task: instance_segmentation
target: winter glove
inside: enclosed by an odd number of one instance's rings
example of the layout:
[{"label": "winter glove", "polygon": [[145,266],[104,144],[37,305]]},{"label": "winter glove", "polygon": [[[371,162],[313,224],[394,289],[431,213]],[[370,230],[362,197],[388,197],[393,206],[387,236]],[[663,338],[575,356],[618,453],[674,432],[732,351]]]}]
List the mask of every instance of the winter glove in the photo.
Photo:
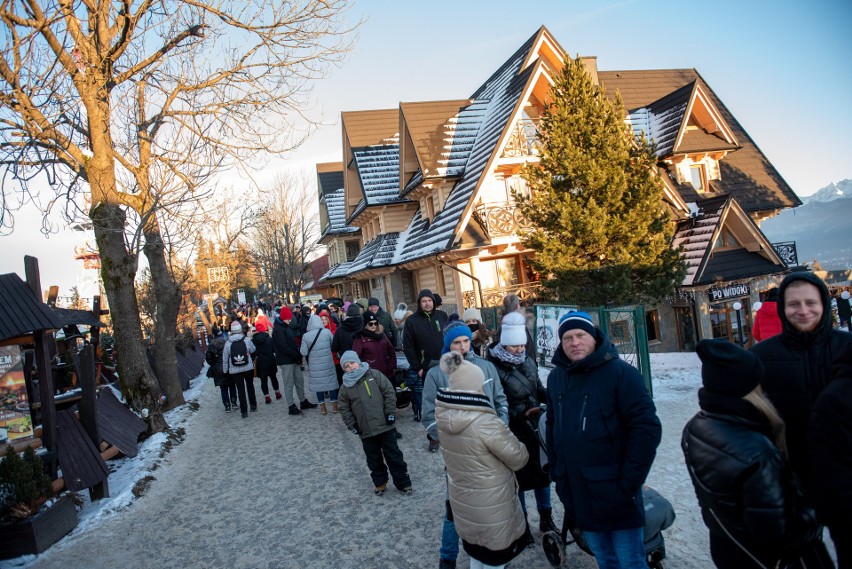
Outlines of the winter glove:
[{"label": "winter glove", "polygon": [[356,435],[360,435],[360,433],[359,429],[355,428],[353,428],[352,427],[351,432]]},{"label": "winter glove", "polygon": [[389,414],[386,419],[386,423],[389,425],[393,425],[395,422],[395,415],[393,414]]}]

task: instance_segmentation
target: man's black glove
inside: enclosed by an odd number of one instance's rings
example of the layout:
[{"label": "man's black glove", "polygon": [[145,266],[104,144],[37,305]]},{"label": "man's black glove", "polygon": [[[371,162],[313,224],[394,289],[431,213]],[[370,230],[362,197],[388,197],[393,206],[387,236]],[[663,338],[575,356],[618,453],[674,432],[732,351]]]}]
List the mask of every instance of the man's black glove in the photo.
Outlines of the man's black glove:
[{"label": "man's black glove", "polygon": [[391,414],[387,416],[386,421],[388,425],[393,425],[395,422],[395,415],[393,414]]}]

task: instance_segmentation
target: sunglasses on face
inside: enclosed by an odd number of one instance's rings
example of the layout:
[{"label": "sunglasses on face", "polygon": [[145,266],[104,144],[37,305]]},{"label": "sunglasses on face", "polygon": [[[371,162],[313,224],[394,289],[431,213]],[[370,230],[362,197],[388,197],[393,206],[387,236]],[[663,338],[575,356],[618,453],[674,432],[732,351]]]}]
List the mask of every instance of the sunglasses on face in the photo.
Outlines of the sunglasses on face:
[{"label": "sunglasses on face", "polygon": [[366,324],[367,327],[373,327],[377,326],[377,323],[375,322],[371,322]]}]

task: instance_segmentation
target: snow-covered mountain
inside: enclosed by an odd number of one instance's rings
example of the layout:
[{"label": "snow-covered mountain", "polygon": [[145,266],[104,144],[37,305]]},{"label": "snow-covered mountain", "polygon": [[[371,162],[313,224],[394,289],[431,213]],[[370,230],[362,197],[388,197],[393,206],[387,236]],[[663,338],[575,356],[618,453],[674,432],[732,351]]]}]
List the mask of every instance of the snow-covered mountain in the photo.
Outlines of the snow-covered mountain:
[{"label": "snow-covered mountain", "polygon": [[817,259],[825,270],[852,268],[852,179],[846,179],[839,182],[833,183],[802,199],[803,205],[797,208],[785,210],[777,216],[761,223],[761,229],[771,242],[788,241],[796,241],[799,263],[805,264]]}]

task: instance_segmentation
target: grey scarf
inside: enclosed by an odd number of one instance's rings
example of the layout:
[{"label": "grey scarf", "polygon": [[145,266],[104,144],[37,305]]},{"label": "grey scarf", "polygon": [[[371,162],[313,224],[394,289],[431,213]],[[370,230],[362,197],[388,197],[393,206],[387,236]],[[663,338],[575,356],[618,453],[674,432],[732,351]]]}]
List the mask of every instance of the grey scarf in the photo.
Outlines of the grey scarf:
[{"label": "grey scarf", "polygon": [[506,351],[502,343],[499,343],[490,349],[492,355],[502,361],[511,364],[518,365],[523,363],[526,358],[525,352],[518,354],[512,354]]},{"label": "grey scarf", "polygon": [[358,369],[348,372],[344,372],[343,377],[343,385],[347,387],[351,387],[355,386],[358,382],[366,373],[370,369],[369,364],[362,361]]}]

